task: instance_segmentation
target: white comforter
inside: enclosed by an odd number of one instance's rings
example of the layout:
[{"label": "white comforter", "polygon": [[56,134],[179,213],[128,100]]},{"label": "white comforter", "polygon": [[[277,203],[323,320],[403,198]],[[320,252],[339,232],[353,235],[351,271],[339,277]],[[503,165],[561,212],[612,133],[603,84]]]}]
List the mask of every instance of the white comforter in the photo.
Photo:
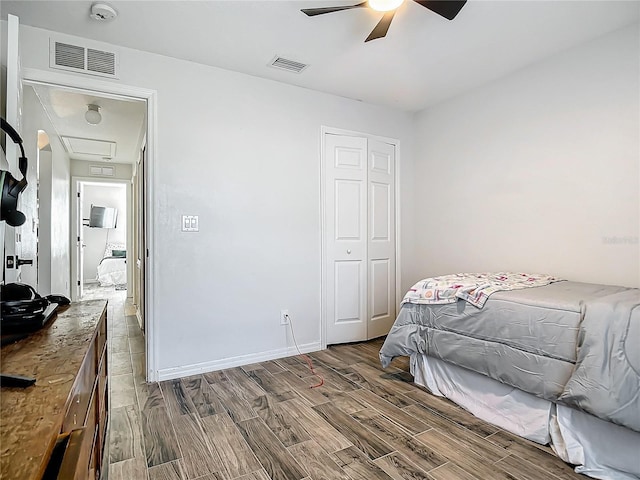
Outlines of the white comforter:
[{"label": "white comforter", "polygon": [[118,257],[104,257],[97,268],[97,279],[101,286],[110,286],[122,284],[126,284],[126,258]]}]

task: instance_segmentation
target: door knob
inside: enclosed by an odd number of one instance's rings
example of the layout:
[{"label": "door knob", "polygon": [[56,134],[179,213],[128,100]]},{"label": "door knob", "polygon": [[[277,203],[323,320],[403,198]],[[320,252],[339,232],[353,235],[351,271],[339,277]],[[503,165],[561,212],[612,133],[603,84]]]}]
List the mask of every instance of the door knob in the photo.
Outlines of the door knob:
[{"label": "door knob", "polygon": [[33,260],[31,259],[21,259],[17,257],[16,256],[17,262],[17,266],[26,265],[33,265]]},{"label": "door knob", "polygon": [[351,254],[351,250],[349,249],[347,249],[346,253],[349,254]]}]

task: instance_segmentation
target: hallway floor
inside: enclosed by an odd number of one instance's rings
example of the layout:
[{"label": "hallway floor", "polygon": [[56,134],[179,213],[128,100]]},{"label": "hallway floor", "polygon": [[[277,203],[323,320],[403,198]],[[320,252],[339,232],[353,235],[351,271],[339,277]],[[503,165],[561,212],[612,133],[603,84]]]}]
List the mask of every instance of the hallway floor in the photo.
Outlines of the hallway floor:
[{"label": "hallway floor", "polygon": [[[108,299],[108,348],[110,401],[109,440],[109,452],[118,452],[121,438],[110,433],[123,415],[138,410],[136,385],[138,390],[146,388],[145,375],[145,352],[144,337],[139,327],[135,313],[135,307],[127,301],[127,290],[115,290],[115,287],[101,287],[96,283],[84,285],[83,300],[102,298]],[[145,456],[122,459],[122,454],[110,454],[109,463],[114,464],[110,468],[109,479],[118,478],[130,480],[147,480]],[[131,467],[141,466],[145,469]]]}]

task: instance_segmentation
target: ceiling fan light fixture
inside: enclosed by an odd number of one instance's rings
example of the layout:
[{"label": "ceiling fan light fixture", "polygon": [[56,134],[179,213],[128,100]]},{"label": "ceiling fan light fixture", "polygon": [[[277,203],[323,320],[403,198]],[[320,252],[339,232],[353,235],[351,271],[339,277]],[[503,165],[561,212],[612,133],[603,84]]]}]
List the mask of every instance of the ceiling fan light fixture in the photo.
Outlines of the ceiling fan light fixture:
[{"label": "ceiling fan light fixture", "polygon": [[86,105],[88,109],[84,116],[86,121],[91,125],[96,125],[100,123],[102,119],[102,115],[100,113],[100,107],[94,104]]},{"label": "ceiling fan light fixture", "polygon": [[394,10],[401,6],[404,0],[368,0],[368,4],[371,9],[382,12],[386,12]]}]

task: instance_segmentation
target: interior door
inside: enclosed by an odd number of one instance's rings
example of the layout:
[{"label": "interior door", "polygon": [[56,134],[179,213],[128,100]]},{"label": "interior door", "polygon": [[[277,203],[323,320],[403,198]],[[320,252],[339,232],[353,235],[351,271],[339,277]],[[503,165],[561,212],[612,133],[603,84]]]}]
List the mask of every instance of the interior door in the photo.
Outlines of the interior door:
[{"label": "interior door", "polygon": [[140,157],[136,170],[134,182],[134,221],[135,221],[133,246],[136,263],[134,271],[134,278],[133,301],[136,307],[136,314],[140,328],[144,333],[145,325],[145,277],[146,255],[147,250],[145,236],[145,205],[144,201],[146,193],[144,186],[146,148],[143,148]]},{"label": "interior door", "polygon": [[326,276],[327,280],[326,297],[326,331],[328,344],[351,342],[365,339],[367,334],[367,138],[327,134],[325,138],[325,150],[326,236]]},{"label": "interior door", "polygon": [[84,185],[82,182],[78,182],[78,189],[76,199],[77,205],[76,209],[77,215],[76,213],[77,242],[76,246],[77,252],[77,268],[76,277],[77,299],[81,299],[83,295],[84,279],[84,251],[85,247],[84,238],[84,229],[83,227],[84,223],[83,219],[84,215],[84,205],[83,201],[84,197]]},{"label": "interior door", "polygon": [[369,310],[367,330],[367,339],[379,337],[388,333],[396,317],[395,294],[396,288],[395,269],[396,245],[395,236],[395,146],[370,138],[368,144],[368,271],[368,304]]},{"label": "interior door", "polygon": [[[38,274],[39,224],[39,158],[37,144],[37,133],[40,126],[34,116],[25,115],[22,119],[22,136],[26,153],[29,159],[26,177],[29,184],[20,196],[21,210],[27,219],[20,229],[21,253],[17,263],[21,268],[20,281],[33,287],[40,293]],[[39,101],[32,87],[28,86],[22,90],[22,103],[26,111],[30,111]]]},{"label": "interior door", "polygon": [[138,244],[136,250],[137,253],[136,266],[138,270],[137,281],[138,302],[137,303],[137,315],[140,327],[144,333],[145,329],[145,285],[146,263],[146,228],[145,205],[146,192],[145,185],[145,166],[146,148],[143,148],[141,154],[137,175],[137,220]]},{"label": "interior door", "polygon": [[396,316],[395,293],[396,250],[395,213],[395,146],[372,138],[345,135],[325,134],[324,144],[325,226],[325,282],[324,296],[326,335],[327,344],[343,343],[366,340],[387,334]]},{"label": "interior door", "polygon": [[[22,92],[19,56],[19,18],[9,14],[7,18],[6,67],[6,106],[5,119],[19,134],[21,131],[21,100]],[[20,266],[15,259],[22,256],[21,241],[21,227],[11,227],[4,222],[0,222],[4,239],[3,265],[4,279],[7,283],[20,281]],[[19,179],[18,165],[19,149],[7,135],[5,147],[6,164],[0,166],[4,169],[8,169],[15,177]],[[22,211],[22,200],[19,198],[18,209]]]}]

